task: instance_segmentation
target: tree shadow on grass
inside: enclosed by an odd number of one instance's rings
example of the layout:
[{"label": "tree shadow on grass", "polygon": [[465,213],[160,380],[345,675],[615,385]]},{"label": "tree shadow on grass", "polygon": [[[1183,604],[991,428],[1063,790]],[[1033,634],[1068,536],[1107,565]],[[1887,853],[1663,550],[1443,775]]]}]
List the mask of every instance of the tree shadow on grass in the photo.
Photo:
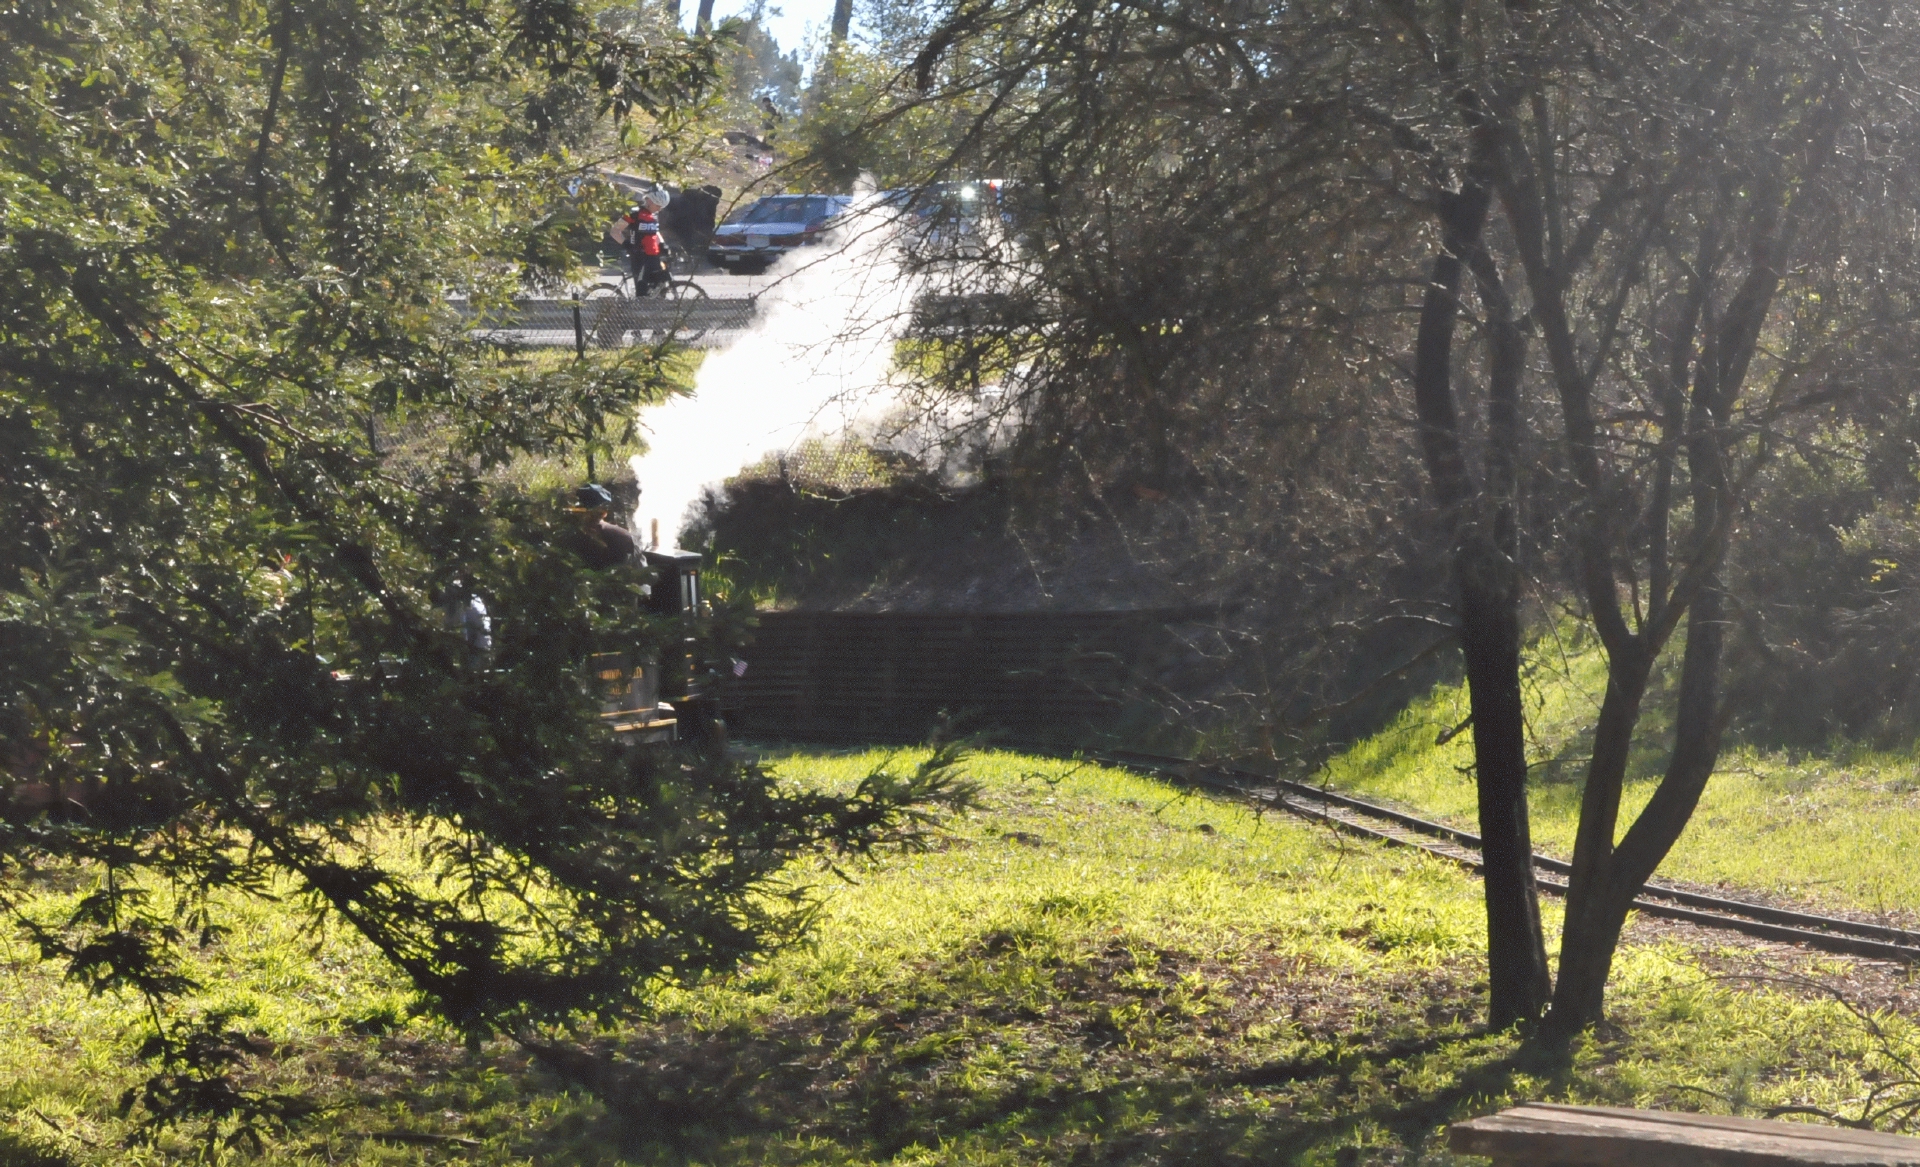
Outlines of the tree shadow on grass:
[{"label": "tree shadow on grass", "polygon": [[[828,1143],[849,1160],[885,1161],[915,1148],[938,1148],[955,1159],[1001,1153],[1016,1160],[1082,1164],[1363,1162],[1419,1155],[1447,1120],[1500,1104],[1524,1072],[1533,1092],[1564,1090],[1566,1072],[1510,1035],[1484,1033],[1466,1021],[1480,1010],[1479,988],[1444,970],[1355,979],[1285,961],[1212,980],[1204,963],[1174,952],[1110,948],[1086,953],[1001,951],[989,977],[1031,985],[1038,973],[1052,993],[1015,999],[990,993],[977,958],[929,970],[906,991],[817,1013],[710,1031],[668,1024],[602,1049],[566,1076],[590,1075],[629,1154],[646,1162],[773,1163],[815,1158],[804,1149]],[[1283,1033],[1267,1037],[1250,1017],[1290,1016]]]}]

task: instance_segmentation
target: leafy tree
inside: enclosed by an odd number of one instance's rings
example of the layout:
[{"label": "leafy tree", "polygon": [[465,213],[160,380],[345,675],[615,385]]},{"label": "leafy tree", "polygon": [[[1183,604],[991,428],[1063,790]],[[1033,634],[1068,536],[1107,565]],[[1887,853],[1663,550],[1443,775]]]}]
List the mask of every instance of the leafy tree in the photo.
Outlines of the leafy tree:
[{"label": "leafy tree", "polygon": [[740,107],[759,113],[763,103],[785,117],[799,111],[803,70],[797,50],[784,50],[766,27],[766,4],[761,0],[741,20],[729,75],[730,95]]},{"label": "leafy tree", "polygon": [[[1515,45],[1570,42],[1587,49],[1589,63],[1488,85],[1491,175],[1524,277],[1558,411],[1569,502],[1566,537],[1575,588],[1608,655],[1608,681],[1585,782],[1558,977],[1547,1029],[1562,1038],[1601,1018],[1606,975],[1634,896],[1680,836],[1713,770],[1727,718],[1720,692],[1728,606],[1724,568],[1752,482],[1785,434],[1779,420],[1857,389],[1862,343],[1908,336],[1914,307],[1848,274],[1857,256],[1909,252],[1912,225],[1885,217],[1875,194],[1907,173],[1909,149],[1874,149],[1868,136],[1900,102],[1898,78],[1917,52],[1911,22],[1889,11],[1776,5],[1754,10],[1702,6],[1649,15],[1668,49],[1647,55],[1638,22],[1569,12],[1521,26]],[[1630,750],[1655,661],[1685,624],[1668,762],[1649,803],[1622,829],[1621,804]]]},{"label": "leafy tree", "polygon": [[[984,466],[1017,496],[1021,538],[1066,577],[1085,578],[1107,564],[1118,578],[1155,576],[1188,603],[1223,605],[1229,614],[1205,634],[1220,668],[1200,691],[1164,692],[1168,736],[1184,746],[1254,749],[1306,766],[1382,709],[1408,677],[1432,678],[1437,653],[1432,542],[1418,516],[1410,435],[1399,425],[1386,344],[1347,345],[1330,321],[1390,331],[1403,306],[1387,302],[1370,259],[1418,229],[1418,217],[1389,198],[1356,198],[1341,156],[1353,147],[1308,118],[1278,126],[1276,112],[1313,95],[1309,69],[1272,77],[1261,92],[1223,103],[1220,85],[1235,69],[1229,52],[1188,23],[1163,27],[1139,7],[1094,14],[1017,6],[978,13],[984,31],[919,60],[943,34],[896,12],[883,27],[898,35],[852,61],[851,100],[809,119],[816,151],[801,163],[839,176],[871,168],[885,185],[988,175],[1007,179],[998,208],[964,239],[964,264],[927,229],[910,235],[903,261],[932,288],[914,322],[934,325],[911,349],[937,417],[1011,422]],[[1281,24],[1273,42],[1309,43]],[[1101,44],[1125,45],[1111,60],[1096,56]]]},{"label": "leafy tree", "polygon": [[[1336,443],[1382,478],[1410,451],[1349,434],[1373,401],[1391,401],[1426,473],[1434,532],[1451,544],[1455,598],[1447,607],[1472,686],[1496,1022],[1537,1016],[1550,986],[1527,857],[1525,724],[1519,699],[1522,599],[1531,576],[1590,620],[1609,654],[1610,681],[1589,772],[1550,1031],[1562,1037],[1599,1018],[1606,975],[1632,896],[1679,836],[1719,753],[1727,578],[1753,485],[1783,446],[1824,431],[1802,411],[1849,396],[1909,341],[1913,305],[1899,285],[1859,273],[1900,267],[1912,226],[1880,205],[1912,162],[1896,79],[1920,53],[1905,10],[1844,5],[1314,4],[1041,4],[959,0],[893,80],[893,103],[868,119],[878,129],[929,104],[976,111],[953,147],[953,168],[993,164],[1029,191],[1021,244],[984,256],[1004,271],[1005,309],[971,351],[998,364],[1028,447],[1134,468],[1150,489],[1245,506],[1277,528],[1361,546],[1352,511],[1296,491],[1269,512],[1259,483],[1300,484],[1304,456]],[[1621,832],[1621,797],[1652,669],[1665,651],[1680,652],[1680,679],[1666,773],[1650,806]],[[956,392],[976,372],[963,358],[936,369]],[[1277,558],[1275,590],[1290,589],[1296,563]],[[1367,497],[1332,474],[1317,483]],[[1469,344],[1454,337],[1471,306]]]},{"label": "leafy tree", "polygon": [[[599,725],[582,669],[592,652],[648,653],[674,632],[637,618],[638,580],[585,571],[552,537],[560,516],[492,473],[517,455],[590,450],[606,417],[672,390],[664,350],[560,367],[476,338],[469,323],[566,258],[566,182],[583,171],[566,119],[542,119],[544,94],[590,93],[594,114],[622,122],[631,149],[665,164],[720,73],[713,41],[625,36],[572,0],[133,4],[107,0],[24,1],[0,9],[0,279],[9,288],[0,315],[0,737],[11,782],[0,812],[0,871],[10,883],[41,866],[82,864],[99,878],[69,919],[33,919],[0,894],[43,952],[91,990],[140,993],[151,1006],[156,1076],[126,1101],[144,1108],[149,1133],[196,1112],[232,1140],[297,1116],[298,1102],[242,1092],[229,1075],[249,1046],[230,1018],[183,1014],[182,944],[218,938],[227,897],[289,893],[366,937],[417,988],[422,1007],[476,1037],[503,1031],[547,1049],[572,1026],[641,1012],[659,984],[702,977],[795,933],[806,907],[779,874],[795,854],[914,841],[933,802],[964,800],[949,752],[914,777],[878,774],[846,798],[798,792],[723,759],[623,753]],[[478,654],[441,614],[455,577],[497,616],[490,654]],[[432,449],[404,470],[382,457],[380,430],[429,420]],[[404,857],[389,845],[394,830],[417,845]]]}]

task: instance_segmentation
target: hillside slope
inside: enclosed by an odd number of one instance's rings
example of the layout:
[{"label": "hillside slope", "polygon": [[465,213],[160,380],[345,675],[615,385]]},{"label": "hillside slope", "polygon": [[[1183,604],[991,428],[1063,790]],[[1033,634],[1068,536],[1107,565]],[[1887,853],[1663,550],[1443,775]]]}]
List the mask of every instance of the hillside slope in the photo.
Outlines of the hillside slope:
[{"label": "hillside slope", "polygon": [[[1920,761],[1913,754],[1859,749],[1840,743],[1820,753],[1769,751],[1729,744],[1693,819],[1659,874],[1665,878],[1758,891],[1825,907],[1909,921],[1920,920],[1920,813]],[[1537,641],[1525,682],[1529,711],[1530,802],[1536,850],[1565,857],[1572,849],[1591,730],[1605,687],[1604,659],[1597,645],[1563,630]],[[1470,829],[1475,820],[1471,726],[1452,734],[1468,716],[1464,684],[1442,684],[1407,708],[1391,726],[1334,758],[1321,776],[1336,787],[1387,799]],[[1622,833],[1656,786],[1669,740],[1663,688],[1671,669],[1657,677],[1636,744],[1622,811]]]}]

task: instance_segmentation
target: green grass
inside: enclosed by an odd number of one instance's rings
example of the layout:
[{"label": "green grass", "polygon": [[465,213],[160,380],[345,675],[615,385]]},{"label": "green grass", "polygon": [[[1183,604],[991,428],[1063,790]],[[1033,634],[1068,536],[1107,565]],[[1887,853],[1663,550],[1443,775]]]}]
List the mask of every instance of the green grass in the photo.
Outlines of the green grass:
[{"label": "green grass", "polygon": [[[505,1045],[470,1052],[432,1024],[406,1020],[401,989],[350,936],[318,933],[282,902],[251,903],[236,933],[200,956],[207,1006],[237,1009],[277,1051],[258,1068],[259,1084],[304,1091],[329,1108],[269,1149],[266,1163],[935,1164],[1361,1163],[1446,1158],[1440,1133],[1448,1119],[1538,1097],[1719,1110],[1791,1103],[1841,1109],[1889,1064],[1853,1014],[1805,983],[1752,983],[1725,974],[1755,967],[1743,950],[1695,951],[1641,937],[1617,964],[1614,1024],[1563,1067],[1529,1061],[1510,1036],[1481,1033],[1483,928],[1477,884],[1459,869],[1110,770],[1000,753],[970,762],[986,801],[923,854],[796,871],[821,897],[815,939],[721,981],[667,995],[657,1021],[604,1037],[623,1059],[624,1086],[613,1105],[570,1091]],[[157,1150],[126,1151],[114,1101],[139,1072],[129,1056],[140,1018],[131,1002],[84,996],[11,939],[0,950],[0,1163],[132,1164],[181,1160],[193,1150],[184,1136]],[[777,762],[794,782],[844,787],[887,755],[798,753]],[[85,878],[26,890],[36,911],[55,913]],[[1916,1035],[1889,1014],[1885,1042],[1910,1051]]]},{"label": "green grass", "polygon": [[[1735,746],[1726,750],[1694,817],[1659,873],[1667,878],[1772,892],[1822,906],[1898,914],[1920,910],[1920,803],[1920,757],[1837,747],[1821,756],[1798,756]],[[1563,632],[1536,643],[1526,685],[1529,702],[1530,805],[1536,849],[1562,856],[1571,853],[1592,727],[1605,686],[1604,657],[1594,643]],[[1450,822],[1471,827],[1476,817],[1470,728],[1442,744],[1438,739],[1467,716],[1465,686],[1447,683],[1404,711],[1390,727],[1334,759],[1323,776],[1337,787],[1393,800]],[[1636,743],[1619,826],[1623,834],[1658,782],[1670,737],[1662,686],[1672,680],[1670,668],[1659,677]]]}]

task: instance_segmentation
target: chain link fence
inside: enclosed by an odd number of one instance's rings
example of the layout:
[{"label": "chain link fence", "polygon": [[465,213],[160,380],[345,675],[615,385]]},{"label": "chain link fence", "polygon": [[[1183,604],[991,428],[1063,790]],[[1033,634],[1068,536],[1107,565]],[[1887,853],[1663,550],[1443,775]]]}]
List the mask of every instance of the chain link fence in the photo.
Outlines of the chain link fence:
[{"label": "chain link fence", "polygon": [[580,355],[593,351],[672,342],[700,348],[716,347],[752,325],[756,301],[747,297],[712,298],[693,281],[679,281],[638,299],[603,283],[580,297],[564,299],[525,299],[473,320],[473,335],[516,347],[571,350]]},{"label": "chain link fence", "polygon": [[[635,298],[609,294],[520,300],[497,312],[473,316],[472,335],[528,352],[530,358],[558,362],[636,346],[671,342],[697,348],[716,348],[753,325],[755,300],[744,297],[717,298],[686,292],[682,283],[680,295]],[[909,460],[852,438],[807,440],[741,469],[739,479],[784,482],[809,493],[841,495],[882,488],[900,479]],[[586,480],[603,482],[623,498],[635,489],[630,460],[643,449],[636,441],[616,444],[612,450],[595,456],[547,457],[524,455],[488,473],[490,478],[534,493],[569,489]],[[419,474],[445,458],[448,427],[444,420],[427,416],[396,424],[378,420],[369,422],[369,437],[389,471],[404,476]]]},{"label": "chain link fence", "polygon": [[842,495],[883,488],[899,479],[910,468],[907,458],[851,438],[828,440],[810,438],[783,452],[769,453],[758,462],[742,469],[737,478],[750,481],[781,481],[813,494]]},{"label": "chain link fence", "polygon": [[[524,454],[487,472],[486,478],[536,494],[568,490],[590,480],[614,486],[616,494],[633,483],[631,459],[643,451],[639,441],[615,442],[610,450],[593,455],[547,456]],[[403,478],[419,477],[447,460],[450,428],[444,419],[425,415],[397,424],[374,418],[368,425],[372,448],[378,453],[387,472]]]}]

